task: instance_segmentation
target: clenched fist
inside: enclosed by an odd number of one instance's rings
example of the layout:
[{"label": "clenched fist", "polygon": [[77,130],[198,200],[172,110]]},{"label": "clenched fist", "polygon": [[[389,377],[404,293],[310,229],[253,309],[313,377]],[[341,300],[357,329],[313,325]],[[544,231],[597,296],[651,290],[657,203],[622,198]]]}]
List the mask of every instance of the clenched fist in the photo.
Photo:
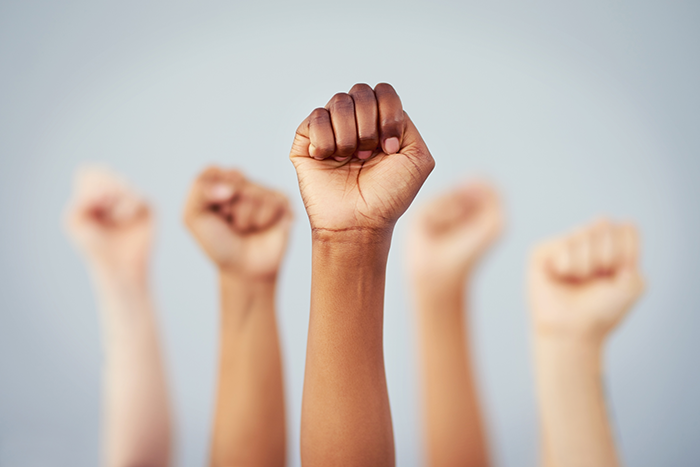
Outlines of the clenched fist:
[{"label": "clenched fist", "polygon": [[412,276],[420,283],[451,283],[456,280],[462,282],[478,261],[500,234],[503,222],[502,212],[499,198],[494,188],[484,182],[473,182],[459,187],[432,201],[422,207],[415,218],[409,236],[408,249],[408,258]]},{"label": "clenched fist", "polygon": [[573,336],[600,341],[612,330],[636,301],[644,290],[644,283],[638,268],[639,241],[636,229],[630,225],[600,221],[569,235],[546,242],[536,248],[531,260],[529,292],[536,332],[540,335]]},{"label": "clenched fist", "polygon": [[336,94],[324,108],[317,108],[298,127],[290,155],[297,172],[300,190],[314,232],[361,231],[390,231],[399,217],[405,212],[434,166],[434,161],[419,133],[402,107],[401,101],[392,86],[383,83],[377,85],[374,90],[365,84],[357,84],[347,93]]},{"label": "clenched fist", "polygon": [[221,271],[236,274],[248,279],[266,279],[276,277],[285,251],[292,218],[290,207],[284,195],[251,182],[236,170],[224,170],[217,167],[210,167],[195,180],[186,203],[184,219],[187,226],[207,254]]},{"label": "clenched fist", "polygon": [[120,177],[107,169],[92,167],[80,170],[75,178],[73,198],[68,207],[66,214],[66,224],[69,235],[86,256],[90,264],[100,272],[116,278],[126,279],[141,278],[145,272],[150,251],[153,229],[151,210],[141,196]]}]

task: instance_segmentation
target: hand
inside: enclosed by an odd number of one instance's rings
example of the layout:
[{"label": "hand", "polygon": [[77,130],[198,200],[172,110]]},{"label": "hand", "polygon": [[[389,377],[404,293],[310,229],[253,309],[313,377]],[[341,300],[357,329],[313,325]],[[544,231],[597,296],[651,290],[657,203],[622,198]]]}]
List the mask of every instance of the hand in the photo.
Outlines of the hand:
[{"label": "hand", "polygon": [[373,91],[367,84],[356,84],[349,92],[336,94],[324,108],[318,108],[298,127],[290,156],[297,172],[301,193],[313,231],[391,231],[395,223],[410,204],[434,166],[434,161],[419,133],[403,109],[401,102],[392,86],[380,83]]},{"label": "hand", "polygon": [[89,262],[101,273],[128,279],[142,278],[145,272],[150,251],[153,232],[153,222],[150,208],[145,202],[125,181],[115,174],[105,169],[91,167],[79,171],[75,179],[73,198],[66,211],[66,223],[68,234],[87,257]]},{"label": "hand", "polygon": [[222,272],[232,273],[248,279],[268,279],[276,277],[286,248],[292,216],[288,201],[284,195],[248,181],[240,172],[213,167],[204,171],[193,184],[186,204],[184,216],[185,223],[206,253]]},{"label": "hand", "polygon": [[536,330],[539,335],[577,337],[599,342],[613,329],[644,291],[644,282],[638,269],[639,241],[636,229],[630,225],[614,224],[605,221],[601,221],[562,238],[547,242],[537,247],[532,257],[530,268],[530,297]]},{"label": "hand", "polygon": [[427,283],[440,284],[462,283],[468,274],[497,238],[502,230],[503,218],[499,198],[494,188],[483,182],[476,182],[461,186],[423,206],[415,218],[409,235],[408,252],[409,268],[419,285]]}]

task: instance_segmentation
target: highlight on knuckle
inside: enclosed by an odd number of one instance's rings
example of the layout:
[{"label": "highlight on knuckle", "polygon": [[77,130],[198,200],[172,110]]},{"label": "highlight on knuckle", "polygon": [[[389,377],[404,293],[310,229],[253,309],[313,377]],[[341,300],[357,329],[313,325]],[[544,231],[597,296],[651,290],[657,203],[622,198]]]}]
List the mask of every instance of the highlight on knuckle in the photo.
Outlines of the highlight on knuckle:
[{"label": "highlight on knuckle", "polygon": [[329,122],[329,116],[327,110],[323,108],[316,108],[311,114],[309,118],[310,122],[314,124]]},{"label": "highlight on knuckle", "polygon": [[337,93],[331,101],[330,108],[332,112],[350,112],[354,111],[354,103],[352,99],[348,94],[344,93]]}]

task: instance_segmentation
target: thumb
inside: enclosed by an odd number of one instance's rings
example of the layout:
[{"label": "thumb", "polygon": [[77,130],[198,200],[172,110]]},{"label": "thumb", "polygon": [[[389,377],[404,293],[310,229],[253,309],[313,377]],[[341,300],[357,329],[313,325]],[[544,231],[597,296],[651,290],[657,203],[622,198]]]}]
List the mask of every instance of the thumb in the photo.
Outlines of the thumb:
[{"label": "thumb", "polygon": [[310,158],[309,149],[310,144],[309,127],[309,118],[307,117],[299,126],[296,131],[290,154],[290,159],[296,167],[299,158]]}]

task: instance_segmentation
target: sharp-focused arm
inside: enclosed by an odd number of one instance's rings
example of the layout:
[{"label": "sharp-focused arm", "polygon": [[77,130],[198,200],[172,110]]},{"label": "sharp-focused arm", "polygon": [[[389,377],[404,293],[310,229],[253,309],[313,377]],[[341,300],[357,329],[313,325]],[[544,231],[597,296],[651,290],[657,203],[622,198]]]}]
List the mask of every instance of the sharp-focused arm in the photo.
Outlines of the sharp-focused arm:
[{"label": "sharp-focused arm", "polygon": [[389,234],[355,234],[351,232],[333,241],[324,233],[314,234],[311,308],[302,412],[302,459],[305,465],[389,466],[394,464],[394,442],[383,355],[383,306],[386,264],[390,241]]},{"label": "sharp-focused arm", "polygon": [[311,306],[302,410],[301,443],[302,464],[307,467],[324,467],[333,465],[371,467],[375,466],[392,467],[395,461],[392,424],[384,368],[382,335],[385,268],[394,225],[410,204],[434,165],[433,159],[415,127],[404,111],[399,97],[390,85],[381,83],[373,89],[365,84],[357,84],[347,93],[336,94],[325,107],[315,109],[297,130],[290,156],[296,168],[300,189],[312,229],[313,240]]}]

